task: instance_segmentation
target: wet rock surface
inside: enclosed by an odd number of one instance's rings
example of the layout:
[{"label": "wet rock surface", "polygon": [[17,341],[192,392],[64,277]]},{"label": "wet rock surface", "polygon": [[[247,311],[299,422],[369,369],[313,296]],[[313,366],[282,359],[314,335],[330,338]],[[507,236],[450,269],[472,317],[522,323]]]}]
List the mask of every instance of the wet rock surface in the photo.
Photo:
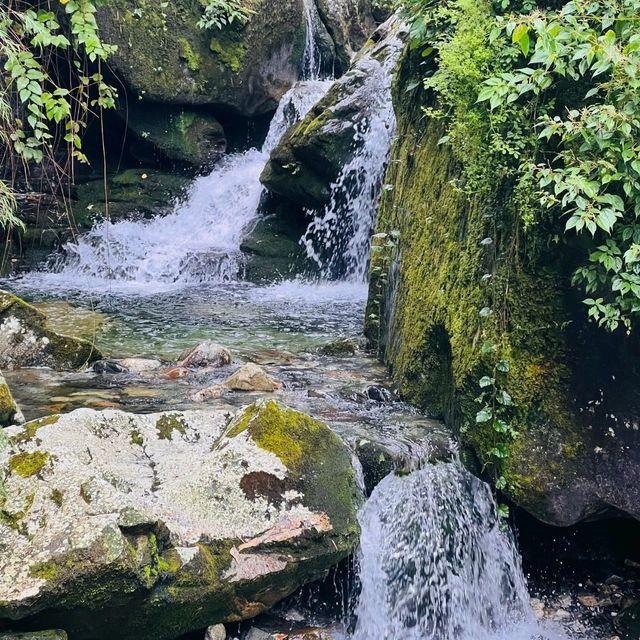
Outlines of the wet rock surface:
[{"label": "wet rock surface", "polygon": [[0,427],[4,427],[24,422],[24,417],[14,399],[10,389],[1,371],[0,372]]},{"label": "wet rock surface", "polygon": [[224,387],[234,391],[244,391],[249,392],[253,391],[266,392],[274,392],[282,389],[284,385],[272,377],[261,367],[253,363],[247,363],[230,376],[224,383]]},{"label": "wet rock surface", "polygon": [[298,206],[316,209],[328,204],[331,194],[331,185],[335,183],[342,169],[353,156],[361,143],[358,132],[366,127],[367,121],[376,105],[369,94],[366,80],[376,75],[380,75],[380,83],[387,74],[386,69],[392,68],[399,62],[407,29],[396,20],[392,19],[380,27],[372,39],[355,58],[349,71],[334,84],[324,98],[318,102],[301,122],[290,129],[273,151],[269,162],[262,173],[261,180],[269,191]]},{"label": "wet rock surface", "polygon": [[99,351],[88,341],[62,335],[48,329],[46,316],[35,308],[14,295],[0,290],[0,366],[8,368],[31,366],[48,367],[55,369],[77,369],[100,357]]},{"label": "wet rock surface", "polygon": [[79,410],[6,430],[0,458],[3,493],[0,523],[0,625],[10,619],[31,625],[63,626],[76,638],[170,638],[212,622],[253,617],[307,582],[319,577],[348,554],[357,541],[356,511],[362,499],[345,445],[323,424],[271,401],[249,407],[229,423],[225,411],[138,415],[114,411]]}]

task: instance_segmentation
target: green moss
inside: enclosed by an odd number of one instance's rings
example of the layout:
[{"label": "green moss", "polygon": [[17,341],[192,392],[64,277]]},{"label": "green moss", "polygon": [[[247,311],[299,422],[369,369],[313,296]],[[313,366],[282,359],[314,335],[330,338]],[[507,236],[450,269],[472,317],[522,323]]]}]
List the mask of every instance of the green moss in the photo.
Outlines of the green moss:
[{"label": "green moss", "polygon": [[174,431],[176,431],[183,435],[186,433],[186,424],[180,416],[173,414],[169,415],[164,415],[160,417],[156,423],[156,429],[160,440],[172,440]]},{"label": "green moss", "polygon": [[134,429],[131,433],[130,440],[131,444],[139,446],[143,446],[144,444],[144,439],[141,433],[136,429]]},{"label": "green moss", "polygon": [[40,472],[44,467],[49,459],[49,453],[40,451],[30,453],[23,452],[10,457],[8,466],[10,470],[25,478],[30,477]]},{"label": "green moss", "polygon": [[186,38],[179,38],[180,56],[187,64],[188,69],[193,72],[197,72],[200,68],[201,60],[199,53],[195,52]]},{"label": "green moss", "polygon": [[247,51],[246,45],[240,39],[228,38],[223,39],[222,36],[219,38],[212,38],[209,45],[211,51],[220,61],[231,69],[236,74],[242,70],[243,66],[243,61]]},{"label": "green moss", "polygon": [[354,506],[358,501],[358,491],[349,453],[339,438],[325,424],[297,411],[281,406],[275,399],[250,406],[230,428],[227,436],[233,438],[246,431],[259,447],[276,455],[288,469],[292,478],[299,478],[299,490],[305,494],[305,504],[311,508],[328,514],[335,528],[353,534],[358,532]]},{"label": "green moss", "polygon": [[10,424],[17,410],[17,407],[7,384],[4,384],[2,376],[0,374],[0,426],[5,426]]},{"label": "green moss", "polygon": [[54,489],[51,494],[51,500],[59,507],[63,506],[64,500],[64,494],[61,490],[57,489]]},{"label": "green moss", "polygon": [[57,565],[52,561],[32,565],[29,570],[30,574],[34,577],[37,577],[45,580],[49,582],[54,581],[58,578],[59,572]]},{"label": "green moss", "polygon": [[31,421],[23,425],[22,431],[13,437],[12,440],[14,444],[20,444],[33,441],[39,429],[43,427],[56,424],[61,416],[57,415],[52,415],[37,420]]}]

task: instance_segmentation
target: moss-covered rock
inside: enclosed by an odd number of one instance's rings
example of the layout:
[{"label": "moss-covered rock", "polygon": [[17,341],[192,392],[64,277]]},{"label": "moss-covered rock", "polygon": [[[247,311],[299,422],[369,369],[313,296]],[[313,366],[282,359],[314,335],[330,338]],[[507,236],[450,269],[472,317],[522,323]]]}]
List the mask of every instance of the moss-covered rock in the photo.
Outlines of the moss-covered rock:
[{"label": "moss-covered rock", "polygon": [[[620,511],[640,518],[640,401],[637,339],[609,335],[589,325],[569,281],[573,266],[571,247],[547,243],[547,228],[534,228],[524,235],[517,221],[503,214],[496,230],[487,211],[509,211],[509,191],[471,200],[451,185],[460,170],[447,147],[438,143],[443,134],[440,123],[427,119],[422,108],[431,99],[419,89],[407,90],[423,72],[408,54],[396,86],[394,101],[400,127],[386,179],[390,186],[383,196],[373,257],[370,296],[367,314],[367,336],[389,366],[405,398],[459,427],[462,440],[472,448],[484,468],[505,476],[509,497],[541,519],[560,526]],[[476,423],[480,378],[492,372],[481,347],[485,338],[498,339],[502,356],[510,365],[504,384],[514,403],[509,419],[519,435],[506,443],[508,457],[498,466],[489,451],[505,439],[487,423]],[[481,320],[480,310],[492,301],[502,323],[498,337]],[[487,272],[493,285],[487,287]]]},{"label": "moss-covered rock", "polygon": [[300,123],[290,129],[274,149],[261,177],[263,183],[269,191],[301,208],[320,209],[330,201],[331,186],[335,183],[343,168],[354,155],[367,134],[372,114],[380,108],[380,100],[385,101],[390,82],[390,73],[395,67],[402,51],[406,28],[393,18],[380,27],[354,60],[349,71],[336,82]]},{"label": "moss-covered rock", "polygon": [[10,389],[2,373],[0,371],[0,427],[4,427],[18,423],[22,423],[24,419],[22,414],[14,399]]},{"label": "moss-covered rock", "polygon": [[205,112],[171,105],[160,105],[133,101],[128,106],[125,116],[127,125],[136,137],[135,143],[131,145],[129,151],[141,162],[155,164],[177,163],[202,168],[210,167],[226,150],[225,134],[221,124],[211,115]]},{"label": "moss-covered rock", "polygon": [[0,453],[0,567],[0,627],[27,629],[64,626],[73,638],[99,640],[116,637],[126,640],[167,639],[216,623],[241,620],[259,614],[303,584],[324,576],[330,567],[350,553],[358,539],[357,510],[362,500],[347,448],[325,424],[271,401],[241,410],[232,422],[223,410],[134,416],[117,411],[96,412],[84,409],[49,420],[4,430],[8,441]]},{"label": "moss-covered rock", "polygon": [[188,105],[206,105],[230,109],[248,116],[273,110],[279,99],[298,77],[304,48],[305,27],[302,0],[280,0],[276,12],[270,0],[244,0],[244,4],[254,12],[245,26],[233,25],[224,29],[201,29],[196,25],[203,15],[203,4],[197,0],[177,0],[160,6],[150,0],[113,0],[99,8],[97,19],[103,39],[119,46],[112,60],[113,67],[137,95],[151,102]]},{"label": "moss-covered rock", "polygon": [[100,353],[91,342],[59,334],[48,329],[46,316],[40,311],[9,292],[0,290],[0,366],[8,368],[31,366],[44,366],[56,369],[76,369],[100,358]]}]

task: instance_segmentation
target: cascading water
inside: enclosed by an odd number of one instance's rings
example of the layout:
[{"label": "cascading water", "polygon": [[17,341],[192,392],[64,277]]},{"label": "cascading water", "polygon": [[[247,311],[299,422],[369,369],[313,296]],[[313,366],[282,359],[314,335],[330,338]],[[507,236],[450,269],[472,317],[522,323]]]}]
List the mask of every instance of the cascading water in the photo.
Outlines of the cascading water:
[{"label": "cascading water", "polygon": [[510,536],[501,530],[490,488],[455,462],[446,464],[428,465],[404,477],[389,475],[375,490],[359,516],[362,530],[360,566],[362,589],[357,610],[358,624],[351,640],[558,640],[565,637],[559,630],[543,629],[534,618],[517,551]]},{"label": "cascading water", "polygon": [[312,80],[297,83],[281,100],[262,150],[253,149],[229,156],[218,163],[211,174],[196,179],[185,202],[176,206],[172,214],[147,221],[103,221],[76,242],[65,246],[65,255],[54,268],[62,278],[84,287],[106,280],[138,285],[182,283],[223,282],[236,278],[241,267],[240,245],[245,228],[256,215],[263,189],[258,179],[272,148],[291,125],[304,116],[326,91],[330,83]]},{"label": "cascading water", "polygon": [[317,8],[314,0],[305,0],[303,1],[306,24],[306,34],[305,47],[303,59],[303,78],[310,80],[319,80],[321,77],[322,63],[322,57],[317,42],[317,30],[315,26],[316,21],[320,21]]},{"label": "cascading water", "polygon": [[322,212],[314,217],[302,239],[303,244],[309,257],[319,265],[322,275],[328,279],[341,278],[361,283],[366,278],[370,248],[370,239],[376,216],[378,201],[396,124],[391,92],[393,72],[403,45],[403,39],[400,33],[379,45],[387,50],[381,55],[376,48],[357,62],[355,69],[359,76],[357,82],[361,83],[356,99],[362,103],[361,116],[353,122],[353,144],[355,152],[352,158],[342,169],[337,180],[331,187],[331,200]]}]

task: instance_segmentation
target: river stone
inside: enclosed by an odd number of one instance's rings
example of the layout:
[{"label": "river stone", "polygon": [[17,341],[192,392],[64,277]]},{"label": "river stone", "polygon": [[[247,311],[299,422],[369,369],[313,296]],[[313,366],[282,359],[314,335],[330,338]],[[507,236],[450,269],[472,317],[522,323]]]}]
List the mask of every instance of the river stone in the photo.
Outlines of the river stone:
[{"label": "river stone", "polygon": [[221,624],[211,626],[207,629],[204,640],[226,640],[227,636],[225,627]]},{"label": "river stone", "polygon": [[253,363],[247,363],[240,368],[225,381],[224,386],[229,389],[236,391],[245,391],[249,392],[253,391],[272,392],[282,389],[283,385],[272,377],[261,367]]},{"label": "river stone", "polygon": [[162,367],[162,363],[160,360],[147,358],[132,357],[130,358],[126,358],[118,361],[119,365],[124,368],[127,372],[136,374],[149,373],[157,371]]},{"label": "river stone", "polygon": [[62,335],[48,329],[46,315],[14,295],[5,291],[0,291],[0,367],[11,368],[17,367],[44,366],[59,370],[80,368],[88,363],[100,358],[100,352],[88,341]]},{"label": "river stone", "polygon": [[379,77],[379,85],[388,81],[388,69],[395,69],[404,48],[407,28],[393,17],[379,28],[374,36],[357,56],[348,72],[334,83],[326,95],[313,107],[302,121],[288,131],[274,149],[260,179],[270,192],[302,208],[320,209],[330,201],[332,185],[336,182],[341,171],[353,157],[362,138],[361,131],[378,105],[371,95],[371,76]]},{"label": "river stone", "polygon": [[14,424],[20,424],[24,422],[24,417],[22,413],[14,399],[10,389],[2,373],[0,371],[0,427],[5,427]]},{"label": "river stone", "polygon": [[206,341],[202,343],[184,351],[181,355],[178,361],[178,366],[183,367],[209,367],[218,368],[230,364],[232,360],[231,352],[223,346],[212,341]]},{"label": "river stone", "polygon": [[195,411],[142,415],[84,409],[6,429],[0,459],[0,627],[13,620],[32,627],[64,626],[75,640],[165,640],[208,625],[249,618],[261,613],[305,583],[323,577],[332,566],[347,556],[358,541],[357,509],[362,500],[347,447],[325,424],[269,400],[240,411],[230,424],[226,411]]}]

